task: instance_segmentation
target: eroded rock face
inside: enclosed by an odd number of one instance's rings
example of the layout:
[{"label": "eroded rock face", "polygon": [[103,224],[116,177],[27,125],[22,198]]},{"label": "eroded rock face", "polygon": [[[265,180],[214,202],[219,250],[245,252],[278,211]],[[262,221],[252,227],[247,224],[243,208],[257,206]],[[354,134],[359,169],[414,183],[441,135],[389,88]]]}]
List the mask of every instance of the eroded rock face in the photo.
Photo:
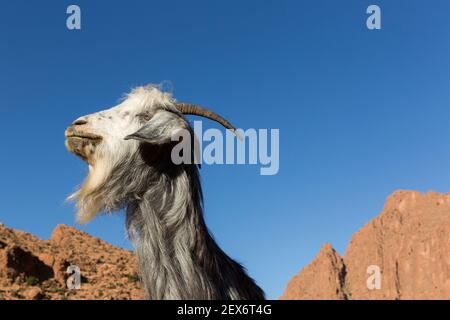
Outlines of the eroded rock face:
[{"label": "eroded rock face", "polygon": [[[99,239],[70,227],[62,225],[57,226],[49,240],[41,240],[30,234],[16,230],[7,228],[0,223],[0,299],[138,299],[142,299],[143,295],[137,275],[137,260],[131,252],[113,246]],[[81,286],[79,290],[69,289],[66,282],[69,275],[66,269],[71,265],[79,266],[81,273]]]},{"label": "eroded rock face", "polygon": [[[450,299],[450,195],[431,192],[425,194],[412,191],[398,191],[389,197],[381,214],[373,219],[354,235],[340,264],[332,261],[339,261],[339,255],[330,247],[321,250],[315,260],[291,280],[282,298],[287,299]],[[368,266],[378,267],[381,273],[380,289],[368,289],[367,280],[374,273],[368,274]]]},{"label": "eroded rock face", "polygon": [[319,253],[312,263],[307,266],[297,275],[290,281],[287,287],[286,292],[280,299],[293,299],[293,297],[301,297],[308,300],[323,299],[345,299],[346,295],[344,288],[344,283],[346,270],[342,259],[338,253],[332,248],[330,244],[325,244],[321,249]]},{"label": "eroded rock face", "polygon": [[36,281],[44,281],[54,276],[53,269],[47,265],[29,251],[23,250],[20,246],[13,245],[10,247],[6,247],[1,254],[0,263],[0,269],[5,271],[4,273],[8,279],[14,280],[18,277],[21,276],[29,278],[31,277],[36,279]]}]

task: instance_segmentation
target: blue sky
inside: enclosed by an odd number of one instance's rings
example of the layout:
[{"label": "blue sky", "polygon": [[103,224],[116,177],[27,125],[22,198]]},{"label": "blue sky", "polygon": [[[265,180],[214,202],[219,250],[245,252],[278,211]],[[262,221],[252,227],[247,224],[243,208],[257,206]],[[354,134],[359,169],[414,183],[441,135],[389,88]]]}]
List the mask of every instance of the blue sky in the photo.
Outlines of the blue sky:
[{"label": "blue sky", "polygon": [[[176,99],[208,105],[241,128],[280,128],[280,172],[273,176],[260,176],[258,166],[204,166],[201,171],[204,190],[207,223],[218,242],[229,255],[243,263],[272,299],[281,295],[289,279],[311,260],[326,241],[343,254],[351,235],[380,211],[387,196],[397,189],[432,190],[446,192],[450,190],[450,151],[445,142],[449,140],[450,62],[450,4],[447,0],[423,1],[205,1],[76,1],[3,2],[0,7],[0,128],[1,146],[0,222],[47,238],[57,223],[75,225],[73,204],[63,202],[85,176],[86,165],[65,150],[63,134],[66,126],[79,116],[112,106],[133,86],[171,80]],[[125,232],[122,214],[98,218],[81,229],[119,246],[130,248]],[[74,2],[82,9],[82,31],[66,30],[66,7]],[[370,32],[366,27],[366,7],[377,3],[382,9],[382,30]]]}]

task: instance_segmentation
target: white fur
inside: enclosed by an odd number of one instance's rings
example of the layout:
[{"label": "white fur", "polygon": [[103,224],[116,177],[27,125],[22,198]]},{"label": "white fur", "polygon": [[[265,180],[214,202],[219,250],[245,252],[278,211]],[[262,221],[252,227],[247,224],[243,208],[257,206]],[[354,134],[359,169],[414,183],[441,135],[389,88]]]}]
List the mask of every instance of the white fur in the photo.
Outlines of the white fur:
[{"label": "white fur", "polygon": [[148,85],[135,88],[128,94],[123,99],[119,104],[111,108],[81,117],[76,120],[85,120],[88,122],[87,129],[90,133],[98,135],[102,137],[102,142],[95,148],[94,159],[90,160],[89,173],[83,185],[73,194],[69,196],[69,200],[74,200],[78,199],[78,208],[77,221],[83,224],[93,219],[101,210],[109,210],[101,203],[100,199],[91,198],[87,197],[103,185],[108,178],[112,169],[118,163],[125,157],[135,152],[139,143],[134,140],[123,141],[125,137],[137,131],[142,124],[139,122],[138,115],[147,112],[151,113],[156,111],[161,108],[170,110],[177,111],[174,105],[175,100],[172,98],[171,94],[162,92],[155,85]]}]

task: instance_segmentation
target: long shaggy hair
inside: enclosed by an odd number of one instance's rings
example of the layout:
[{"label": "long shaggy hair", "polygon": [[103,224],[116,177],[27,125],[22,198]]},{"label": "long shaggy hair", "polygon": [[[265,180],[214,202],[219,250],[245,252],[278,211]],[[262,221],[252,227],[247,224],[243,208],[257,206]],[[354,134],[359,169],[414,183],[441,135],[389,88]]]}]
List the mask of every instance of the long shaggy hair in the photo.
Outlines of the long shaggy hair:
[{"label": "long shaggy hair", "polygon": [[89,163],[89,174],[84,184],[71,198],[78,200],[78,221],[86,222],[102,211],[111,211],[126,208],[126,226],[137,253],[142,281],[148,299],[264,299],[264,293],[246,273],[242,266],[227,256],[218,246],[208,231],[203,216],[203,201],[198,169],[195,164],[173,164],[170,155],[174,145],[168,137],[176,130],[183,129],[191,130],[189,124],[175,106],[172,97],[153,86],[136,88],[121,104],[108,110],[79,118],[66,131],[68,149]]}]

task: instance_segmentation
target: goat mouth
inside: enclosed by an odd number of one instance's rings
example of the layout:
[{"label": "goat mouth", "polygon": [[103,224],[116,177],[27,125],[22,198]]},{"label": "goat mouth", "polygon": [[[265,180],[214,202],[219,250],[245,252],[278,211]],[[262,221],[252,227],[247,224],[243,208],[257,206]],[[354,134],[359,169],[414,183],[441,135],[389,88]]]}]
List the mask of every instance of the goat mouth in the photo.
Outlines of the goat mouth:
[{"label": "goat mouth", "polygon": [[71,132],[66,134],[66,138],[69,139],[83,139],[97,141],[102,140],[102,138],[101,136],[89,133],[83,133]]},{"label": "goat mouth", "polygon": [[65,144],[68,150],[74,154],[78,156],[83,160],[89,163],[89,159],[91,159],[95,151],[96,147],[100,142],[103,138],[101,136],[89,133],[82,133],[71,130],[67,130],[65,134],[66,138]]}]

